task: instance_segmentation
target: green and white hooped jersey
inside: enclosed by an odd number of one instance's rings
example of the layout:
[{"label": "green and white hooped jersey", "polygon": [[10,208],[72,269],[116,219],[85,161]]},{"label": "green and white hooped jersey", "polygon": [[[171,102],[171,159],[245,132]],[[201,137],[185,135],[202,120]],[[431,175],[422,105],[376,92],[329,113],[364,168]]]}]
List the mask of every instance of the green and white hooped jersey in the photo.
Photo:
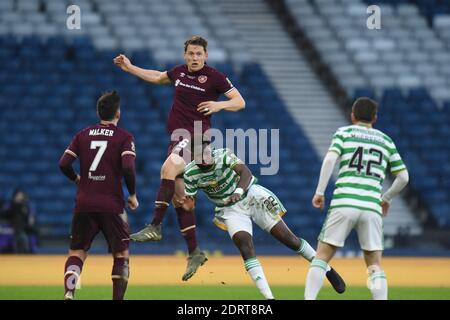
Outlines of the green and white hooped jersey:
[{"label": "green and white hooped jersey", "polygon": [[[240,177],[233,169],[237,164],[244,164],[230,149],[217,149],[213,151],[214,165],[208,170],[202,170],[196,165],[194,161],[190,162],[186,167],[184,172],[185,192],[187,196],[196,196],[198,189],[202,189],[210,200],[215,203],[217,207],[223,207],[228,206],[229,197],[233,194],[239,183]],[[258,180],[253,176],[250,185],[255,184]],[[241,200],[244,199],[247,193],[245,192]]]},{"label": "green and white hooped jersey", "polygon": [[338,178],[336,182],[332,200],[330,205],[330,209],[345,207],[357,208],[381,214],[381,196],[382,184],[385,178],[388,165],[392,174],[396,174],[406,168],[400,156],[392,139],[382,132],[376,129],[366,127],[362,125],[350,125],[338,129],[334,135],[329,150],[337,153],[340,157],[340,165]]}]

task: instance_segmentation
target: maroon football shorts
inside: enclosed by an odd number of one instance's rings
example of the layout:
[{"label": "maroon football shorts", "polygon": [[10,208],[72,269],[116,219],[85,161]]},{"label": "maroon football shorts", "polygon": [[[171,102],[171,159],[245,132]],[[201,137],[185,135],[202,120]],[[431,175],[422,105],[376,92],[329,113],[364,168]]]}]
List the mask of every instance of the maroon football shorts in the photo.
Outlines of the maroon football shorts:
[{"label": "maroon football shorts", "polygon": [[72,220],[70,250],[81,250],[88,251],[90,248],[93,240],[100,231],[102,232],[109,246],[109,252],[116,253],[127,250],[129,245],[129,226],[127,220],[127,216],[125,212],[121,214],[113,213],[86,213],[75,213]]},{"label": "maroon football shorts", "polygon": [[178,140],[180,141],[171,141],[168,148],[167,156],[169,156],[173,153],[178,155],[184,159],[186,163],[187,164],[193,160],[191,151],[190,140],[186,138],[182,139]]}]

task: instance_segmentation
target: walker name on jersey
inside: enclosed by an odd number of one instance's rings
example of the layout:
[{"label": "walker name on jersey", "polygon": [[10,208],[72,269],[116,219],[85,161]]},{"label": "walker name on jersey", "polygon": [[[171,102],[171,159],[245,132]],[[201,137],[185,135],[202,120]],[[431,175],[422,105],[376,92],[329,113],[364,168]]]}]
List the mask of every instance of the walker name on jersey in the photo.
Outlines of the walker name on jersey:
[{"label": "walker name on jersey", "polygon": [[203,92],[206,92],[206,90],[197,86],[193,85],[186,84],[181,81],[178,78],[175,82],[175,87],[179,85],[184,87],[192,89]]},{"label": "walker name on jersey", "polygon": [[96,136],[100,135],[112,137],[114,133],[114,130],[106,129],[91,129],[89,132],[89,136]]},{"label": "walker name on jersey", "polygon": [[88,176],[88,180],[89,179],[96,181],[104,181],[106,180],[106,176],[104,175],[94,176],[90,173],[92,172],[89,172]]}]

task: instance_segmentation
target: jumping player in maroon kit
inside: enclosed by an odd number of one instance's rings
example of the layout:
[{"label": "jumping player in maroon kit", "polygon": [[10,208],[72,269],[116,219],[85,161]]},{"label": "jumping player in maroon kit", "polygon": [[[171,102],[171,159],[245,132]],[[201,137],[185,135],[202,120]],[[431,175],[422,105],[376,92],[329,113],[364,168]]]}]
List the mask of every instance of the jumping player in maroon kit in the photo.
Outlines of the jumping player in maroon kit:
[{"label": "jumping player in maroon kit", "polygon": [[[78,132],[60,159],[59,166],[63,173],[78,186],[76,202],[71,228],[71,238],[69,256],[65,265],[64,283],[66,300],[73,300],[75,289],[88,251],[94,238],[101,230],[104,235],[114,258],[112,271],[113,293],[113,300],[122,300],[126,291],[129,273],[129,229],[126,214],[124,210],[125,204],[121,181],[123,176],[129,193],[127,204],[134,211],[138,206],[135,185],[135,167],[134,163],[136,155],[133,136],[125,130],[117,127],[120,116],[120,96],[114,91],[103,94],[97,101],[97,113],[101,121]],[[72,164],[78,158],[80,162],[80,175],[75,174]]]},{"label": "jumping player in maroon kit", "polygon": [[[184,182],[182,177],[186,164],[191,161],[190,150],[191,137],[178,138],[180,130],[184,130],[193,135],[194,131],[194,122],[201,122],[202,134],[211,127],[211,115],[222,110],[235,112],[245,108],[245,101],[237,90],[223,73],[205,64],[208,56],[207,49],[207,41],[201,37],[195,36],[184,42],[184,54],[185,64],[179,65],[168,71],[146,70],[133,65],[127,57],[121,54],[113,62],[123,70],[153,84],[171,84],[175,86],[175,92],[173,104],[169,114],[167,129],[172,138],[168,148],[168,156],[161,169],[159,190],[156,197],[153,219],[151,223],[138,233],[130,235],[132,240],[141,242],[150,241],[158,241],[162,238],[161,225],[169,204],[173,200],[181,232],[187,244],[189,253],[187,269],[181,280],[185,281],[192,277],[200,266],[206,262],[207,258],[204,252],[200,250],[197,244],[195,227],[194,203],[186,199],[184,191]],[[222,93],[229,99],[226,101],[217,101]]]}]

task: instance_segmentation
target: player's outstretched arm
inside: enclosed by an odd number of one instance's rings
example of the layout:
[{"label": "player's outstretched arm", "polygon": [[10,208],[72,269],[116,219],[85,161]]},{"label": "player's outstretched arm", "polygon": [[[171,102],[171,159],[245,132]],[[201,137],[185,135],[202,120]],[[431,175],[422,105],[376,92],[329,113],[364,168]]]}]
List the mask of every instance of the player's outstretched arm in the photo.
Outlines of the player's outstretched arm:
[{"label": "player's outstretched arm", "polygon": [[245,101],[238,90],[235,87],[224,95],[229,99],[226,101],[206,101],[199,104],[197,110],[205,115],[210,115],[214,113],[218,112],[222,110],[228,111],[235,112],[239,111],[245,108]]},{"label": "player's outstretched arm", "polygon": [[382,204],[381,202],[383,216],[387,216],[389,208],[390,207],[390,203],[393,198],[400,193],[407,184],[409,180],[409,174],[407,170],[406,169],[401,171],[396,174],[396,177],[390,188],[383,194],[382,199]]},{"label": "player's outstretched arm", "polygon": [[145,69],[138,67],[134,65],[130,62],[129,58],[122,54],[113,59],[114,64],[121,68],[124,71],[134,75],[145,81],[149,82],[153,84],[168,84],[172,82],[167,75],[167,72],[163,72],[155,70]]},{"label": "player's outstretched arm", "polygon": [[337,153],[330,151],[326,155],[323,161],[320,173],[318,185],[314,196],[312,200],[312,205],[316,208],[323,209],[325,204],[325,199],[324,194],[330,178],[332,174],[335,164],[339,157]]}]

